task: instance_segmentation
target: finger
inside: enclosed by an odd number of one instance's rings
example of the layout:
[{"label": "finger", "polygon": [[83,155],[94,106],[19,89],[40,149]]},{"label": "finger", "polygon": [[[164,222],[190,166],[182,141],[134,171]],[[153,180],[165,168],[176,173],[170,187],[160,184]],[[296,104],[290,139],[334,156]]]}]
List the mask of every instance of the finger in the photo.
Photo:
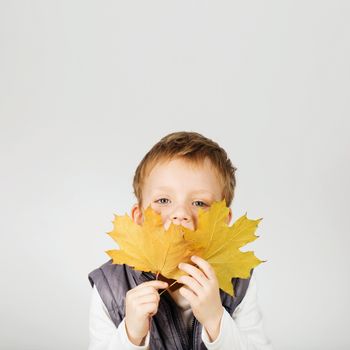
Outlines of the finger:
[{"label": "finger", "polygon": [[177,280],[181,283],[188,287],[195,295],[199,296],[203,288],[203,286],[197,282],[194,278],[187,276],[182,276]]},{"label": "finger", "polygon": [[146,287],[151,287],[157,289],[163,289],[168,287],[168,284],[169,283],[158,280],[154,280],[150,281],[144,282],[140,284],[131,290],[131,291],[135,291],[135,292],[140,290]]},{"label": "finger", "polygon": [[147,287],[146,285],[146,287],[135,290],[133,294],[132,293],[133,297],[139,297],[145,295],[159,295],[158,290],[151,286]]},{"label": "finger", "polygon": [[151,289],[146,288],[145,290],[141,290],[138,294],[135,294],[134,298],[139,298],[145,296],[154,296],[158,298],[159,300],[160,296],[156,289],[151,288]]},{"label": "finger", "polygon": [[139,296],[135,299],[134,298],[134,302],[138,304],[139,305],[150,303],[156,304],[158,303],[160,298],[158,292],[156,295],[152,294],[145,295]]},{"label": "finger", "polygon": [[157,312],[158,310],[158,306],[156,304],[152,303],[147,303],[140,305],[140,306],[139,310],[143,313],[141,314],[146,314],[150,317],[154,316]]},{"label": "finger", "polygon": [[157,288],[155,288],[151,286],[147,287],[148,286],[138,289],[135,290],[135,294],[139,295],[152,294],[158,294],[158,292]]},{"label": "finger", "polygon": [[197,296],[189,289],[185,286],[179,289],[180,294],[192,305],[195,305],[195,303]]},{"label": "finger", "polygon": [[146,286],[151,286],[155,288],[163,288],[168,286],[168,283],[163,281],[157,280],[153,280],[151,281],[143,282],[143,283],[137,286],[137,287]]},{"label": "finger", "polygon": [[214,280],[216,279],[216,275],[214,270],[212,266],[205,260],[200,257],[196,256],[192,256],[191,259],[194,263],[198,265],[203,271],[208,279],[210,280]]},{"label": "finger", "polygon": [[188,273],[189,274],[199,282],[202,286],[206,285],[206,283],[208,279],[204,273],[199,269],[192,265],[185,263],[181,263],[178,268]]}]

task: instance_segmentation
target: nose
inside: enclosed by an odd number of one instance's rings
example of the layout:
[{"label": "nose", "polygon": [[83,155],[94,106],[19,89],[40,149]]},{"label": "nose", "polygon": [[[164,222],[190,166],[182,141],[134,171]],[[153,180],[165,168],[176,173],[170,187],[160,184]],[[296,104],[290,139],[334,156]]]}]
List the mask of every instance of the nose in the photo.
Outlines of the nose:
[{"label": "nose", "polygon": [[172,222],[177,225],[181,225],[185,227],[191,228],[193,226],[191,213],[190,213],[188,209],[184,206],[178,205],[174,210],[169,216],[169,224],[168,222],[169,226],[171,221]]},{"label": "nose", "polygon": [[189,222],[189,216],[187,215],[178,215],[176,214],[172,216],[171,219],[172,220],[174,224],[181,224],[183,222]]}]

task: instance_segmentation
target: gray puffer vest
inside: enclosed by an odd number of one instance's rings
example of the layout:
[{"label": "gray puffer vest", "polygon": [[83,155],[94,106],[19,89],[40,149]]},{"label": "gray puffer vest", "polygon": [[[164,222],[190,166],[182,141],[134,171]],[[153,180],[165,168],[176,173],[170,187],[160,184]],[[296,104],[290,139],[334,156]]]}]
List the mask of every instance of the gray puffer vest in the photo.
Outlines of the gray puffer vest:
[{"label": "gray puffer vest", "polygon": [[[157,314],[153,316],[151,320],[150,337],[150,350],[202,350],[207,349],[202,341],[201,336],[202,326],[193,315],[191,330],[188,331],[184,323],[178,306],[168,292],[162,294],[159,302]],[[113,264],[111,259],[88,274],[88,278],[92,287],[95,285],[100,296],[105,305],[114,324],[117,328],[125,316],[125,298],[127,291],[148,280],[155,280],[156,275],[152,273],[135,270],[125,264]],[[235,293],[235,297],[232,297],[221,289],[219,290],[222,304],[229,313],[231,315],[235,309],[241,302],[246,292],[254,269],[251,270],[249,279],[232,278],[232,283]]]}]

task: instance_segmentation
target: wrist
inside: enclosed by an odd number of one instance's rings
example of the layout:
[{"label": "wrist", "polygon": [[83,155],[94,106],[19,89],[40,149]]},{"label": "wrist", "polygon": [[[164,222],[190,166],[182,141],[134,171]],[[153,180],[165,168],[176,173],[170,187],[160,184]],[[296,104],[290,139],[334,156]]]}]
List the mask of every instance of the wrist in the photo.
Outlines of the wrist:
[{"label": "wrist", "polygon": [[144,345],[145,337],[146,339],[147,333],[146,335],[141,337],[136,335],[131,334],[128,330],[127,326],[125,323],[125,327],[128,338],[131,343],[137,346],[141,346]]},{"label": "wrist", "polygon": [[146,336],[145,336],[141,338],[137,337],[133,337],[128,335],[129,341],[133,344],[137,346],[141,346],[145,344],[144,343]]},{"label": "wrist", "polygon": [[223,316],[223,309],[222,309],[220,314],[216,317],[211,318],[211,320],[203,325],[208,335],[211,342],[215,341],[219,335],[220,331],[220,328],[221,320]]}]

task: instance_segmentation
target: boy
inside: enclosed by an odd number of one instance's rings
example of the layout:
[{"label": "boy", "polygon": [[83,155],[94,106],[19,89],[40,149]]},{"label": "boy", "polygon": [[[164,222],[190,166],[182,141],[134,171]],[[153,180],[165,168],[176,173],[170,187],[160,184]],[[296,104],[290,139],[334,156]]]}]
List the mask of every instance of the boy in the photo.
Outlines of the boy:
[{"label": "boy", "polygon": [[[257,304],[256,293],[256,282],[252,272],[249,279],[232,278],[235,294],[234,298],[219,289],[215,273],[210,264],[199,257],[193,257],[193,265],[184,263],[178,266],[188,274],[179,278],[177,283],[160,296],[158,290],[167,288],[173,281],[165,278],[166,282],[155,279],[155,274],[137,271],[126,265],[112,264],[110,260],[89,274],[89,279],[93,289],[90,311],[90,341],[89,350],[138,349],[160,350],[165,349],[197,350],[201,349],[271,350],[272,346],[263,329],[261,312]],[[195,132],[174,132],[164,137],[146,154],[136,170],[133,182],[134,193],[137,199],[131,210],[131,217],[137,224],[142,225],[145,209],[150,205],[162,218],[164,229],[168,228],[171,222],[181,225],[193,230],[197,227],[197,215],[198,207],[209,208],[212,202],[226,199],[227,207],[230,207],[234,194],[236,169],[228,158],[226,153],[217,143]],[[232,214],[231,208],[226,222],[229,224]]]}]

